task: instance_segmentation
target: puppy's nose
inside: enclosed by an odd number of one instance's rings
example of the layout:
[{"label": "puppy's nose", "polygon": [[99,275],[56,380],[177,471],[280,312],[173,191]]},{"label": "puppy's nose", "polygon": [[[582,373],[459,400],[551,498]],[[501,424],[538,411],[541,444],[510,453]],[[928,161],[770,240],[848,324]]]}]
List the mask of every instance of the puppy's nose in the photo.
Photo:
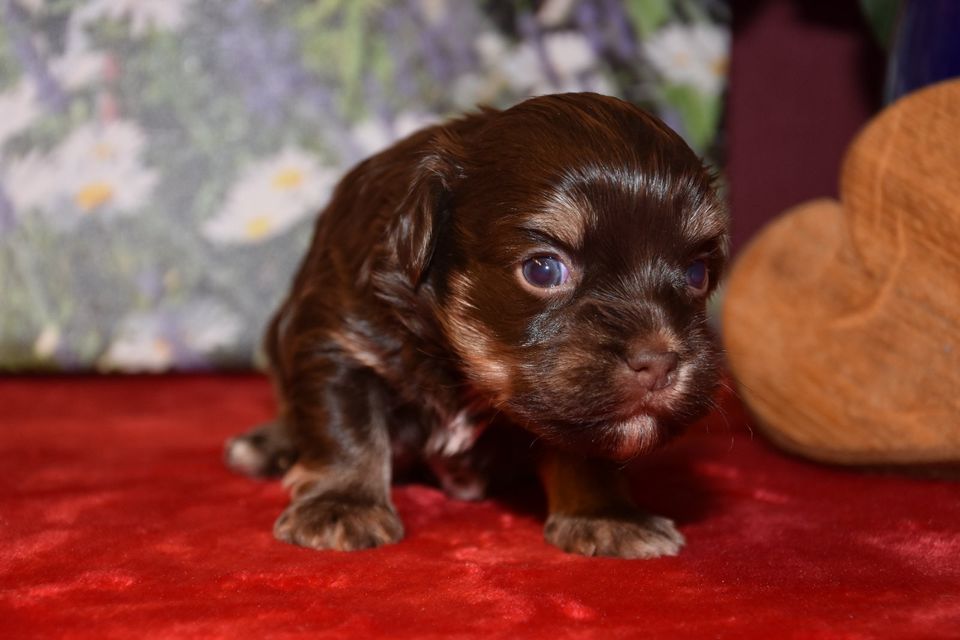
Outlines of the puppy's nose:
[{"label": "puppy's nose", "polygon": [[672,385],[676,379],[676,372],[679,361],[678,353],[672,352],[663,352],[647,350],[637,350],[627,355],[627,363],[635,373],[638,384],[651,391],[659,391]]}]

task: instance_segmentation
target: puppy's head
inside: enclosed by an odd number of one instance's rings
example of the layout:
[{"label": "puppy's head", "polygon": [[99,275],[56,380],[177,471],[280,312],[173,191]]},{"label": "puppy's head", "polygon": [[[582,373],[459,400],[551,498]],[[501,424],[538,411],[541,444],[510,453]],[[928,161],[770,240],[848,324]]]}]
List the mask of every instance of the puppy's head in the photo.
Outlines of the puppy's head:
[{"label": "puppy's head", "polygon": [[424,167],[422,183],[412,192],[411,213],[401,234],[399,254],[412,281],[420,283],[436,299],[435,314],[472,387],[515,420],[554,444],[621,459],[633,456],[658,444],[707,410],[717,379],[717,354],[706,325],[705,304],[723,270],[727,252],[727,215],[700,160],[674,132],[642,110],[618,100],[591,94],[570,94],[532,99],[506,111],[484,113],[464,132],[442,131]]}]

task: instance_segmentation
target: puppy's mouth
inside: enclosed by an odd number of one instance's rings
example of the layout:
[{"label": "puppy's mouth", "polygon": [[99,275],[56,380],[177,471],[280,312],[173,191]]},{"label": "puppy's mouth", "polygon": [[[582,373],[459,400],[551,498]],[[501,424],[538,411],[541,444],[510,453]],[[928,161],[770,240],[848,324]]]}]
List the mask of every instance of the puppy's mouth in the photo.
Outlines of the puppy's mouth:
[{"label": "puppy's mouth", "polygon": [[[610,393],[603,401],[593,404],[588,415],[555,416],[542,424],[548,428],[544,431],[533,425],[532,430],[542,433],[548,439],[563,447],[603,457],[624,461],[643,454],[660,446],[678,434],[686,423],[690,406],[689,390],[694,376],[693,366],[682,364],[668,383],[655,389],[626,379],[611,380]],[[583,404],[590,405],[590,399],[585,399]]]},{"label": "puppy's mouth", "polygon": [[598,426],[601,444],[608,457],[618,460],[626,460],[643,454],[656,448],[674,435],[674,419],[679,393],[676,382],[668,387],[654,391],[643,389],[637,392],[635,398],[625,406],[624,411],[615,417]]}]

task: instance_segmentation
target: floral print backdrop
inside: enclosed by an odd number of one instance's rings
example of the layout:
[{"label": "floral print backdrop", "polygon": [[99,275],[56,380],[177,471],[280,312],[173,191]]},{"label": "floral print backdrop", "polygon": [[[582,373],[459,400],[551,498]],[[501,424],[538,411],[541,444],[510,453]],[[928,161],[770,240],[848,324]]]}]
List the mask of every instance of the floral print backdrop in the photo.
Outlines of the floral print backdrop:
[{"label": "floral print backdrop", "polygon": [[0,0],[0,369],[139,371],[247,366],[256,361],[260,334],[308,243],[312,219],[345,169],[419,127],[480,104],[504,107],[535,94],[587,90],[618,95],[655,111],[707,157],[714,155],[729,45],[727,9],[719,0],[551,0],[518,2],[489,0]]}]

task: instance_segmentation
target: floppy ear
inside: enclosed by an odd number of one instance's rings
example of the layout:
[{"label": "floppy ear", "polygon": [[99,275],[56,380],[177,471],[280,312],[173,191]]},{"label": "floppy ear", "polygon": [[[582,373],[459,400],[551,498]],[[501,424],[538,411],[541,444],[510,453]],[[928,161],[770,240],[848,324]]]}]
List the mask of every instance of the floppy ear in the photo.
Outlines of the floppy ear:
[{"label": "floppy ear", "polygon": [[455,184],[463,175],[458,142],[445,130],[441,129],[431,140],[428,149],[417,165],[410,188],[397,210],[388,238],[396,264],[405,276],[412,289],[418,287],[425,277],[435,249],[439,232],[449,216],[449,206]]}]

